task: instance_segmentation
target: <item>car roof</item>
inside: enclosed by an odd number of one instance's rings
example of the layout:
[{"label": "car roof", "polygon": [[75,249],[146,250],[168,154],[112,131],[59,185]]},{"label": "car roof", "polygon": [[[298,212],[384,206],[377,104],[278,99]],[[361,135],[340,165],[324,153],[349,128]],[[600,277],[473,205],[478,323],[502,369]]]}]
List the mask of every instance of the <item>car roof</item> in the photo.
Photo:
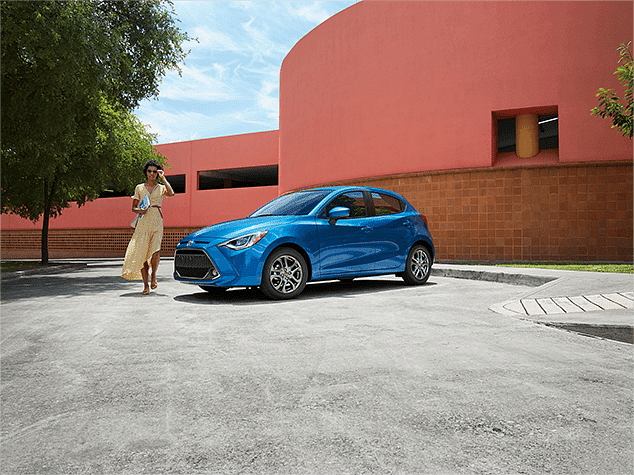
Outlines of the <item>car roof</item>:
[{"label": "car roof", "polygon": [[324,187],[314,188],[302,190],[297,191],[303,191],[307,192],[312,191],[334,191],[357,190],[375,191],[382,192],[386,192],[397,195],[399,194],[390,190],[378,188],[359,185],[346,185],[344,186],[338,186]]}]

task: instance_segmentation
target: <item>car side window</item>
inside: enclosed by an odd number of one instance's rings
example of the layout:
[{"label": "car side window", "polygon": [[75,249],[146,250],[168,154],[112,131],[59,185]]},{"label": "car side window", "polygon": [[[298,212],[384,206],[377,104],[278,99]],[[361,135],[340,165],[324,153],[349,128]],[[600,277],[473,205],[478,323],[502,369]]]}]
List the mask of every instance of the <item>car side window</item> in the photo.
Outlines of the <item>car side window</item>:
[{"label": "car side window", "polygon": [[355,218],[366,217],[367,213],[364,200],[363,192],[359,191],[360,192],[348,192],[337,196],[325,207],[325,212],[321,215],[325,217],[330,210],[336,207],[344,207],[350,209],[350,218]]},{"label": "car side window", "polygon": [[375,210],[375,214],[378,216],[394,214],[404,211],[405,207],[404,203],[398,199],[392,196],[381,193],[376,192],[372,192],[372,197],[374,205]]}]

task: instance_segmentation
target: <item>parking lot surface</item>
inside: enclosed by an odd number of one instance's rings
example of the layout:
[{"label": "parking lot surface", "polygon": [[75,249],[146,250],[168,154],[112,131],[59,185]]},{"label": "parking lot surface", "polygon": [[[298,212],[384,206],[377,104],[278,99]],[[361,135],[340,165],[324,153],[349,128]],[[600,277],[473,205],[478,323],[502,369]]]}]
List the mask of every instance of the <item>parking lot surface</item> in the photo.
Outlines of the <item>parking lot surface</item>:
[{"label": "parking lot surface", "polygon": [[466,278],[458,266],[438,266],[426,286],[409,287],[392,277],[309,284],[298,300],[280,302],[266,301],[258,290],[236,289],[217,296],[172,280],[172,261],[163,259],[159,272],[159,288],[148,296],[141,295],[142,285],[120,279],[121,261],[89,261],[80,267],[1,280],[1,470],[3,474],[138,474],[142,473],[287,474],[543,474],[624,474],[634,472],[633,415],[634,366],[632,345],[562,330],[541,323],[581,320],[631,326],[631,309],[532,315],[516,313],[512,301],[632,292],[631,278],[607,278],[601,285],[575,273],[506,270],[507,278],[496,278],[497,269]]}]

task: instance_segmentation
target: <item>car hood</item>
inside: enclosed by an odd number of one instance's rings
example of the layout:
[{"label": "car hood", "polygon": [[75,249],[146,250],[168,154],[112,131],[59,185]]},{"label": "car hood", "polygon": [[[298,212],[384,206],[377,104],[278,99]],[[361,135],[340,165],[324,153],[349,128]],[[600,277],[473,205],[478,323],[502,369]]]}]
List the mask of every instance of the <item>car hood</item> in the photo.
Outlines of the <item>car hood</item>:
[{"label": "car hood", "polygon": [[263,216],[259,217],[244,218],[220,223],[207,227],[190,234],[183,240],[218,239],[230,239],[263,230],[269,230],[272,228],[288,224],[298,220],[301,216]]}]

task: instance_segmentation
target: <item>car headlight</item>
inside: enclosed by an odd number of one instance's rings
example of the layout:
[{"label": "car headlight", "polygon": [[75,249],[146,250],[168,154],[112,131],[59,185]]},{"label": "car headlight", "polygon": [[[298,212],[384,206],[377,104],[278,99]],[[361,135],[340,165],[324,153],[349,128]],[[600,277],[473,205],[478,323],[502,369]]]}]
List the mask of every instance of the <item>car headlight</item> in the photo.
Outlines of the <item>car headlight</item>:
[{"label": "car headlight", "polygon": [[226,247],[233,250],[240,250],[248,248],[254,245],[264,237],[269,231],[260,231],[258,232],[242,236],[229,240],[218,245],[218,247]]}]

